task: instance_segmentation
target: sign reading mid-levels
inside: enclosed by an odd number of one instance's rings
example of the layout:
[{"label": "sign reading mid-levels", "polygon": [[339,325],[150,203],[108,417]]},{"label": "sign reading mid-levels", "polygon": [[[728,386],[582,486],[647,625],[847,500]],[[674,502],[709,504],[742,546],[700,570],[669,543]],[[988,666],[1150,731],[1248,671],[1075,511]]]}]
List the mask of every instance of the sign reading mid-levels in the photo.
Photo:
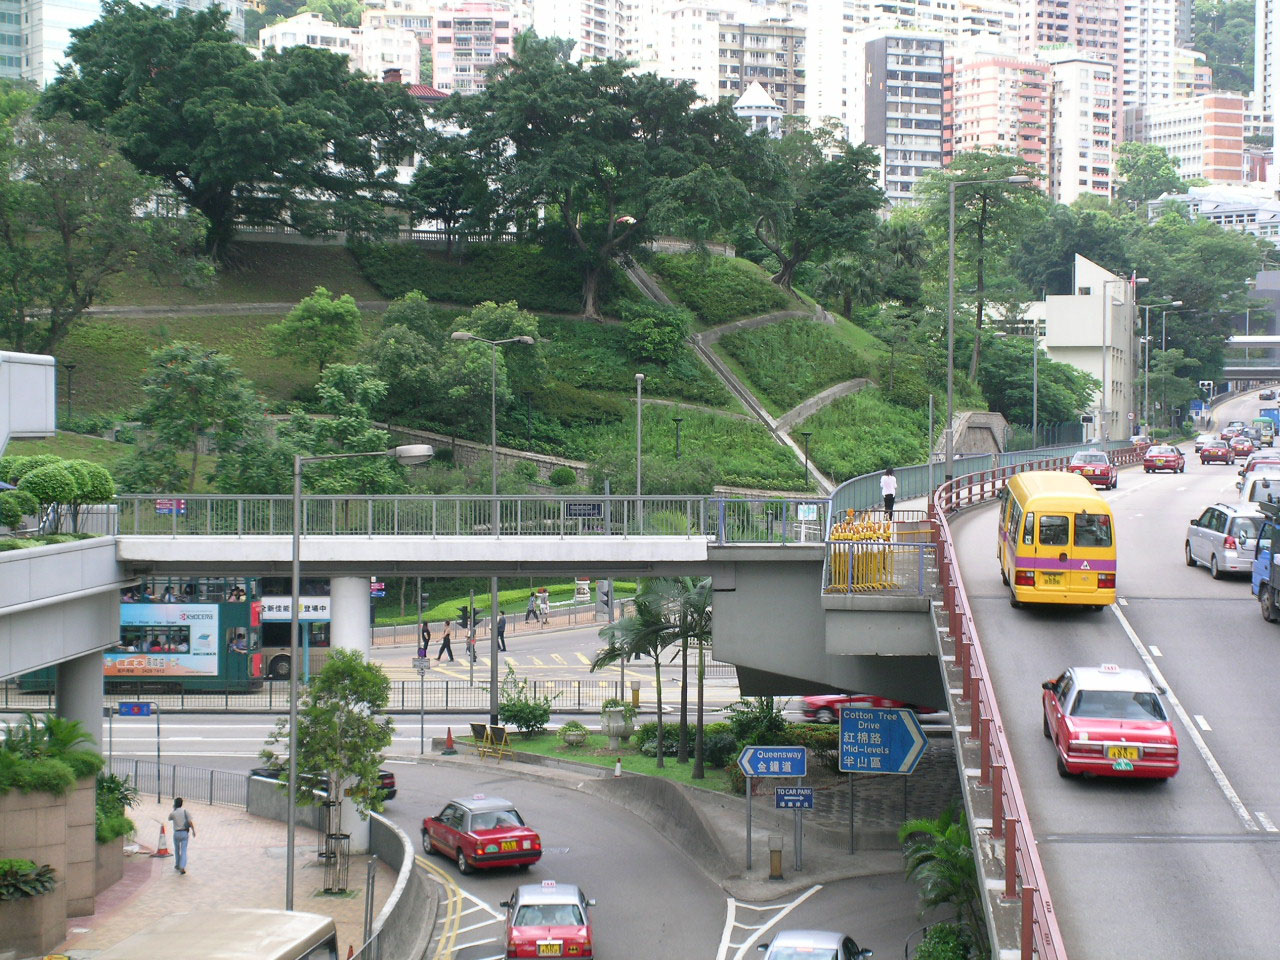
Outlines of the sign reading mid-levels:
[{"label": "sign reading mid-levels", "polygon": [[839,771],[844,772],[898,774],[911,774],[927,746],[927,739],[913,711],[905,708],[894,709],[844,706],[840,710],[840,738]]}]

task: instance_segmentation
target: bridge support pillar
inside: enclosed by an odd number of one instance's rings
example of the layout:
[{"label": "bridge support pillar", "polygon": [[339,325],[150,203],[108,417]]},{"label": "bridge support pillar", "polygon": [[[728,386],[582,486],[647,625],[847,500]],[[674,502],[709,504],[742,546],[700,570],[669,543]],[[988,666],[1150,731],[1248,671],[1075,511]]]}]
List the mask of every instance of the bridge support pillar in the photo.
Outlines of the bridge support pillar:
[{"label": "bridge support pillar", "polygon": [[[331,643],[335,648],[358,651],[367,661],[371,655],[372,631],[370,620],[370,588],[368,577],[331,577],[330,582],[331,614]],[[349,798],[343,798],[342,828],[350,837],[350,853],[368,853],[370,839],[370,820],[360,818]]]},{"label": "bridge support pillar", "polygon": [[56,666],[56,713],[62,718],[79,721],[83,727],[94,739],[100,753],[105,752],[102,712],[103,702],[102,655],[100,649],[60,663]]}]

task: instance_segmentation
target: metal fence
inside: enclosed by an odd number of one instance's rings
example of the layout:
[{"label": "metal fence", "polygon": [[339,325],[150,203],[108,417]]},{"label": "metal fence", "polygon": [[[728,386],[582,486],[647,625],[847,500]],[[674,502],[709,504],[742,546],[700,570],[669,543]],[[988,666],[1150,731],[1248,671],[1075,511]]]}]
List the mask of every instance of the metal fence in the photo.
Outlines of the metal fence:
[{"label": "metal fence", "polygon": [[247,808],[249,775],[244,773],[205,769],[158,762],[154,760],[111,757],[109,764],[110,772],[131,782],[142,796],[155,795],[158,801],[163,797],[182,797],[187,801]]},{"label": "metal fence", "polygon": [[824,572],[823,592],[830,594],[883,592],[892,594],[931,595],[937,590],[936,565],[936,547],[930,543],[908,543],[892,541],[846,541],[830,541]]},{"label": "metal fence", "polygon": [[[711,537],[720,542],[820,542],[827,518],[827,500],[778,498],[736,499],[690,497],[630,497],[581,495],[572,497],[344,496],[307,496],[302,498],[301,533],[314,536],[383,536],[408,535],[438,537],[477,536],[522,537],[641,536]],[[119,495],[116,534],[140,536],[231,536],[292,535],[293,505],[291,496],[189,495],[185,496]]]}]

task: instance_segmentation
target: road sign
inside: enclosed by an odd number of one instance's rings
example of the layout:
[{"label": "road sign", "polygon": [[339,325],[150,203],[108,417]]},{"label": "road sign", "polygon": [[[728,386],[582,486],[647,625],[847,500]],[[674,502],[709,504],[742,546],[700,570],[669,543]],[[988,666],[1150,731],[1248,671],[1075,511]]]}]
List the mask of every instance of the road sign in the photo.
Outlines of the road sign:
[{"label": "road sign", "polygon": [[807,749],[802,746],[749,746],[744,748],[738,759],[738,766],[744,775],[754,777],[804,777],[807,772]]},{"label": "road sign", "polygon": [[[1135,413],[1131,411],[1127,415],[1127,419],[1131,421],[1135,420]],[[1158,403],[1157,406],[1158,409]]]},{"label": "road sign", "polygon": [[1205,402],[1200,399],[1191,399],[1191,410],[1198,413],[1204,410],[1206,406]]},{"label": "road sign", "polygon": [[152,716],[152,704],[148,702],[122,702],[117,705],[120,716],[147,717]]},{"label": "road sign", "polygon": [[420,677],[424,677],[426,673],[431,669],[431,662],[430,658],[422,657],[414,657],[412,661],[414,669],[419,673]]},{"label": "road sign", "polygon": [[604,514],[604,507],[603,502],[565,502],[565,518],[570,519],[602,519]]},{"label": "road sign", "polygon": [[177,498],[159,498],[154,501],[154,510],[157,515],[186,515],[186,506],[185,499]]},{"label": "road sign", "polygon": [[911,774],[927,746],[927,740],[913,711],[905,708],[895,709],[843,706],[840,710],[840,744],[839,771],[844,772]]},{"label": "road sign", "polygon": [[385,597],[386,593],[386,586],[385,582],[371,580],[370,586],[371,592],[371,597]]},{"label": "road sign", "polygon": [[786,786],[776,786],[775,791],[775,809],[814,809],[814,789],[810,787]]}]

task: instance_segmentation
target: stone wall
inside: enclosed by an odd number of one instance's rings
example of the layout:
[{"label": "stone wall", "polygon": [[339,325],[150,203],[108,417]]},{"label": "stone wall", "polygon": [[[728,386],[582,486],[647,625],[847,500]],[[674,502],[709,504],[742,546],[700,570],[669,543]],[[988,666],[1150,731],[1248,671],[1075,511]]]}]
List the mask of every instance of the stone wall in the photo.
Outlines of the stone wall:
[{"label": "stone wall", "polygon": [[66,857],[67,917],[87,916],[94,913],[94,899],[96,888],[96,778],[83,778],[66,799]]},{"label": "stone wall", "polygon": [[23,794],[15,790],[0,797],[0,858],[19,858],[31,860],[38,866],[51,865],[59,881],[53,891],[36,898],[0,904],[0,915],[6,919],[0,926],[0,958],[44,955],[65,938],[68,889],[67,854],[67,797],[55,797],[47,793]]},{"label": "stone wall", "polygon": [[[432,444],[438,449],[450,449],[454,463],[460,466],[489,465],[492,449],[486,444],[421,430],[384,424],[376,424],[381,428],[401,437]],[[566,466],[573,470],[578,484],[586,484],[589,479],[590,463],[514,449],[499,446],[497,453],[500,473],[521,462],[531,462],[537,467],[539,480],[549,481],[551,473],[559,467]]]}]

